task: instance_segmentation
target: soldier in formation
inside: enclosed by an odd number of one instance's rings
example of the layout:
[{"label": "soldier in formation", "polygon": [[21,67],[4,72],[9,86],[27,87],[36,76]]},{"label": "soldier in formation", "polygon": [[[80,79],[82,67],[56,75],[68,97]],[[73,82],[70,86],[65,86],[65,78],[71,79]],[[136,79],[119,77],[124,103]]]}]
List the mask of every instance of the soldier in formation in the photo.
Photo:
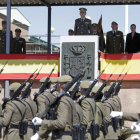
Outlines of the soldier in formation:
[{"label": "soldier in formation", "polygon": [[[105,87],[100,90],[102,86],[96,86],[91,82],[86,80],[74,85],[77,80],[77,76],[72,79],[70,75],[64,75],[57,78],[55,77],[43,77],[40,81],[41,85],[40,90],[43,86],[42,92],[37,94],[37,97],[32,100],[30,96],[31,90],[31,84],[27,83],[24,85],[17,82],[13,83],[9,86],[10,96],[5,105],[2,105],[0,123],[5,130],[4,133],[4,139],[16,140],[20,139],[29,140],[37,140],[41,139],[46,140],[93,140],[124,140],[132,134],[137,133],[139,130],[138,128],[136,132],[131,131],[131,129],[122,129],[123,126],[119,123],[121,119],[133,120],[137,121],[139,118],[139,114],[134,114],[124,113],[120,112],[122,107],[120,99],[118,95],[121,85],[116,92],[112,92],[107,96],[106,100],[102,100],[108,93],[108,92],[114,83],[110,83],[111,84]],[[114,88],[118,87],[118,83],[115,83],[116,84]],[[112,117],[117,117],[116,119],[112,119]],[[2,88],[0,86],[0,91]]]}]

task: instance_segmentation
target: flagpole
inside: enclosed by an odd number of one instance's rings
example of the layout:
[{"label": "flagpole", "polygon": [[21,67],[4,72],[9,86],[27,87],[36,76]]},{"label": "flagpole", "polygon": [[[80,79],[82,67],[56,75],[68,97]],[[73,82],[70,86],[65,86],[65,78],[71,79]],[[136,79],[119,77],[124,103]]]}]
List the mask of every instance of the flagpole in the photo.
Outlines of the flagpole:
[{"label": "flagpole", "polygon": [[[125,35],[129,34],[128,33],[128,5],[125,5]],[[125,38],[126,40],[126,37]]]}]

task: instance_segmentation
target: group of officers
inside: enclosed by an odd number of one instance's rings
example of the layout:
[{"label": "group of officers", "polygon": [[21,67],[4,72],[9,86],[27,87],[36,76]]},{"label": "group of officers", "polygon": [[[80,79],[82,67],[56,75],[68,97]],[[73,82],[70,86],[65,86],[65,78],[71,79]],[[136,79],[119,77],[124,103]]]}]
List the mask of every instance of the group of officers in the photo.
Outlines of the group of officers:
[{"label": "group of officers", "polygon": [[[24,38],[20,37],[21,33],[21,29],[17,28],[16,30],[15,28],[15,36],[13,39],[13,34],[11,30],[10,32],[10,54],[26,54],[26,42]],[[6,21],[2,21],[2,30],[0,30],[0,54],[6,54]]]},{"label": "group of officers", "polygon": [[103,33],[98,32],[98,28],[99,28],[98,24],[94,23],[92,24],[90,19],[86,18],[86,13],[87,9],[85,8],[80,8],[80,15],[81,17],[75,20],[75,23],[74,32],[71,28],[68,32],[69,35],[98,35],[99,37],[99,49],[102,53],[103,52],[110,54],[128,53],[139,53],[140,51],[140,34],[136,32],[136,25],[134,24],[130,25],[131,33],[127,34],[125,46],[125,49],[124,46],[124,41],[123,32],[119,31],[118,28],[118,23],[114,21],[111,24],[111,26],[112,30],[106,33],[106,45],[105,42]]},{"label": "group of officers", "polygon": [[[121,85],[115,94],[114,92],[103,102],[100,101],[107,93],[113,83],[107,86],[100,92],[100,96],[95,100],[93,99],[100,87],[101,86],[94,86],[91,91],[89,95],[79,102],[80,98],[88,89],[92,83],[86,80],[80,82],[80,85],[73,98],[71,98],[71,94],[74,88],[74,86],[71,87],[64,96],[62,96],[59,100],[43,117],[39,117],[49,106],[56,98],[70,83],[73,80],[71,76],[67,75],[63,75],[59,77],[50,77],[49,81],[45,87],[43,92],[37,96],[37,98],[33,101],[30,95],[31,87],[27,95],[23,98],[21,98],[22,94],[30,83],[26,83],[26,86],[22,90],[20,95],[13,100],[8,100],[4,108],[0,107],[0,123],[4,129],[6,128],[4,132],[4,140],[37,140],[41,139],[46,140],[104,140],[124,140],[128,138],[133,134],[138,133],[137,129],[129,128],[123,128],[124,126],[119,123],[122,119],[126,120],[137,121],[139,118],[139,114],[134,114],[124,113],[120,112],[122,107],[121,105],[121,101],[118,95]],[[9,88],[10,98],[16,90],[20,88],[21,84],[17,82],[10,84]],[[23,128],[26,129],[27,127],[27,132],[20,136],[21,131],[19,125],[22,121],[26,121],[27,125]],[[42,86],[46,80],[47,77],[43,77],[40,81],[40,85]],[[117,117],[117,125],[115,130],[114,128],[114,122],[112,118]],[[55,86],[56,90],[52,90]],[[35,129],[38,125],[39,129]],[[3,90],[1,85],[0,90]],[[76,137],[78,132],[78,138]],[[117,82],[115,86],[117,86]]]}]

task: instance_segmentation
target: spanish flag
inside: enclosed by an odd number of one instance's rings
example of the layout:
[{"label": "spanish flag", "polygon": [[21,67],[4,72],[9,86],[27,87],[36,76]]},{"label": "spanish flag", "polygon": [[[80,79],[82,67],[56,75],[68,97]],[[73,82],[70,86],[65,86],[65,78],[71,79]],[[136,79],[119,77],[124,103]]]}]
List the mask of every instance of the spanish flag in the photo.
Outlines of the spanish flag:
[{"label": "spanish flag", "polygon": [[[106,80],[109,76],[109,75],[113,73],[113,76],[108,80],[116,80],[119,75],[119,74],[123,74],[121,75],[120,80],[122,76],[123,77],[126,72],[127,72],[127,74],[124,79],[125,80],[140,80],[140,55],[139,53],[133,54],[105,54],[101,52],[101,59],[100,57],[101,63],[101,71],[106,67],[105,71],[104,72],[101,76],[101,79]],[[114,74],[113,72],[114,70]]]},{"label": "spanish flag", "polygon": [[57,62],[57,66],[56,66],[54,71],[51,76],[52,77],[57,77],[59,76],[60,56],[59,54],[1,54],[0,57],[0,69],[2,69],[7,60],[8,62],[5,66],[3,71],[0,75],[0,79],[26,79],[37,69],[39,69],[35,72],[37,73],[41,67],[43,67],[42,68],[39,74],[36,79],[41,79],[41,78],[49,75],[51,71],[54,67]]}]

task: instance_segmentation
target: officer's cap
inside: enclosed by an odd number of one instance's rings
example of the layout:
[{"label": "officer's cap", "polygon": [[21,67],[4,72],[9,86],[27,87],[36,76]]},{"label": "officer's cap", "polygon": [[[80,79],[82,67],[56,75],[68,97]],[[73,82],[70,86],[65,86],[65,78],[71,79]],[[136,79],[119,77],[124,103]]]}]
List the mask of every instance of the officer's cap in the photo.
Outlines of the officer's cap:
[{"label": "officer's cap", "polygon": [[75,32],[71,29],[70,28],[68,32]]},{"label": "officer's cap", "polygon": [[79,8],[80,12],[86,12],[88,10],[85,8]]},{"label": "officer's cap", "polygon": [[114,21],[112,22],[112,26],[113,24],[118,25],[118,23]]},{"label": "officer's cap", "polygon": [[88,89],[91,84],[91,82],[86,80],[84,81],[82,81],[80,85],[80,87],[84,89]]},{"label": "officer's cap", "polygon": [[[95,86],[92,88],[92,92],[95,93],[99,90],[100,86]],[[102,89],[101,94],[103,94],[103,90]]]},{"label": "officer's cap", "polygon": [[17,28],[16,30],[15,28],[15,32],[20,32],[21,34],[21,29]]},{"label": "officer's cap", "polygon": [[111,86],[109,85],[110,86],[106,86],[103,91],[106,92],[110,89]]},{"label": "officer's cap", "polygon": [[64,75],[60,77],[59,76],[57,82],[62,83],[68,83],[72,81],[72,80],[71,76],[68,75]]},{"label": "officer's cap", "polygon": [[6,21],[2,21],[2,25],[6,25]]},{"label": "officer's cap", "polygon": [[92,26],[94,27],[98,27],[98,24],[97,23],[93,23]]},{"label": "officer's cap", "polygon": [[16,82],[12,83],[9,87],[9,90],[15,91],[22,85],[20,83]]},{"label": "officer's cap", "polygon": [[[57,81],[57,77],[51,77],[49,81],[49,82],[54,83],[58,82]],[[44,78],[40,79],[40,83],[44,83],[47,77],[42,77]]]},{"label": "officer's cap", "polygon": [[0,93],[2,89],[2,85],[0,83]]},{"label": "officer's cap", "polygon": [[[22,90],[22,91],[26,91],[25,90],[29,84],[29,82],[27,82],[25,86]],[[31,90],[31,87],[30,88]]]}]

